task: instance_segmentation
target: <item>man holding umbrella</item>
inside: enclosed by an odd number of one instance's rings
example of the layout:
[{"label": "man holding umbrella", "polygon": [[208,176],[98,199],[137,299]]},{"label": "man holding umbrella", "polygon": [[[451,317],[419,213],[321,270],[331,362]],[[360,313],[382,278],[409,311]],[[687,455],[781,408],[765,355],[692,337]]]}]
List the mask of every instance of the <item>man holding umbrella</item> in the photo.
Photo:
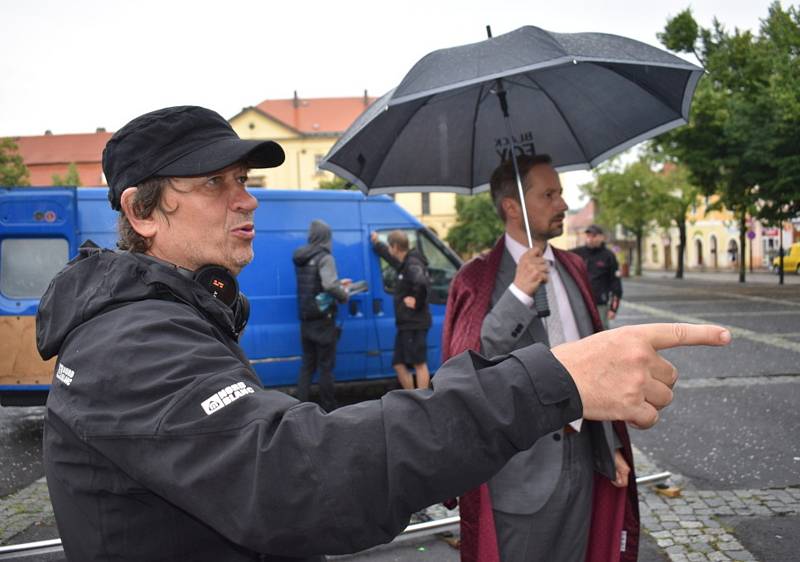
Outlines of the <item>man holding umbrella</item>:
[{"label": "man holding umbrella", "polygon": [[[532,448],[518,454],[481,489],[473,490],[461,498],[462,560],[525,562],[543,561],[584,562],[592,524],[592,555],[599,560],[619,560],[620,540],[623,530],[634,547],[638,533],[637,496],[628,437],[625,425],[577,420],[538,440]],[[506,230],[491,252],[464,265],[454,280],[449,296],[443,339],[445,358],[466,349],[478,349],[487,357],[507,354],[538,341],[553,346],[602,331],[583,262],[573,254],[552,248],[546,241],[561,234],[567,206],[562,197],[562,186],[547,154],[517,157],[534,247],[529,249],[512,160],[505,160],[491,176],[491,194],[498,213]],[[532,295],[544,284],[551,311],[545,319],[538,316]],[[627,512],[624,520],[611,514]]]}]

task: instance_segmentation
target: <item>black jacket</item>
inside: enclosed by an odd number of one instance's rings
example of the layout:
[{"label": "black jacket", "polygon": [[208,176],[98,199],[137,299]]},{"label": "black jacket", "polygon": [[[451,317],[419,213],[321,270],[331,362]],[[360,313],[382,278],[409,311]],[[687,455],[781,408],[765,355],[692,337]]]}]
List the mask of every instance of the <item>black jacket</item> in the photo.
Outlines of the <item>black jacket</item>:
[{"label": "black jacket", "polygon": [[622,295],[622,286],[619,274],[619,267],[614,253],[607,249],[604,243],[596,248],[585,246],[578,247],[572,251],[580,256],[586,263],[591,287],[595,303],[599,305],[610,304],[611,309],[616,311]]},{"label": "black jacket", "polygon": [[[376,253],[385,260],[397,271],[397,280],[393,298],[396,324],[399,329],[428,329],[432,323],[428,300],[430,284],[426,258],[414,248],[409,251],[402,262],[392,256],[387,245],[378,241],[374,246]],[[406,296],[411,296],[415,298],[416,304],[414,308],[407,307],[403,301]]]},{"label": "black jacket", "polygon": [[44,359],[59,355],[47,404],[44,441],[45,471],[57,522],[67,558],[73,561],[271,561],[357,551],[389,540],[403,529],[414,511],[460,493],[486,480],[517,452],[581,414],[580,400],[572,380],[543,345],[534,346],[493,362],[466,352],[443,365],[437,373],[435,391],[395,391],[377,400],[326,413],[312,403],[300,403],[284,393],[265,390],[234,339],[232,312],[193,281],[165,266],[133,254],[104,251],[79,256],[55,277],[42,299],[37,319],[38,347]]}]

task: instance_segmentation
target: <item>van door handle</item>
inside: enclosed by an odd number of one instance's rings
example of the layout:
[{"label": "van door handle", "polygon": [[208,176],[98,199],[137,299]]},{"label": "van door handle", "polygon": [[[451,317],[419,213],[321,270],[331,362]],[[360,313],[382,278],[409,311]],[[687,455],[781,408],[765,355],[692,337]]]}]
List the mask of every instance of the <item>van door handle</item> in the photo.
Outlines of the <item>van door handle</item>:
[{"label": "van door handle", "polygon": [[359,308],[359,301],[355,300],[350,300],[349,303],[349,312],[350,316],[356,316],[360,315]]},{"label": "van door handle", "polygon": [[383,300],[381,299],[373,299],[373,314],[376,315],[382,315],[383,313]]}]

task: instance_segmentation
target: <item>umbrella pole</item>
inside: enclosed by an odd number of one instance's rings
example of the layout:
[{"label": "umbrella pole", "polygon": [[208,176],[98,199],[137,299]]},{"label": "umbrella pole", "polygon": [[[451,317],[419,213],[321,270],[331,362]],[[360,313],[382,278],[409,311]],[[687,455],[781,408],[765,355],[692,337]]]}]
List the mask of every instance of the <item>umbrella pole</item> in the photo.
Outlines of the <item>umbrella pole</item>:
[{"label": "umbrella pole", "polygon": [[[497,93],[503,114],[510,143],[512,164],[514,169],[519,198],[524,220],[525,229],[529,248],[533,248],[533,234],[530,224],[525,202],[523,186],[516,157],[516,145],[514,139],[512,126],[507,103],[506,93],[501,80],[497,79]],[[545,285],[541,283],[533,295],[534,303],[538,317],[543,318],[549,316],[550,312]]]}]

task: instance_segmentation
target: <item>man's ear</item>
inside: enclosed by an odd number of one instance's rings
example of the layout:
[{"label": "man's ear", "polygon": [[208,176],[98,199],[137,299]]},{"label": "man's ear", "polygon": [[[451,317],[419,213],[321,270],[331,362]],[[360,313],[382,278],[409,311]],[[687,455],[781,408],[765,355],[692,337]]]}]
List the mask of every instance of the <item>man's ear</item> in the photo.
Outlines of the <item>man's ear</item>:
[{"label": "man's ear", "polygon": [[153,212],[148,218],[140,218],[134,210],[134,200],[138,191],[138,187],[128,187],[122,192],[120,200],[121,208],[132,227],[139,235],[147,239],[153,238],[158,230],[158,225]]},{"label": "man's ear", "polygon": [[515,220],[519,218],[521,211],[521,207],[517,200],[513,198],[509,197],[504,197],[501,202],[501,208],[503,209],[505,216],[509,219],[513,219]]}]

